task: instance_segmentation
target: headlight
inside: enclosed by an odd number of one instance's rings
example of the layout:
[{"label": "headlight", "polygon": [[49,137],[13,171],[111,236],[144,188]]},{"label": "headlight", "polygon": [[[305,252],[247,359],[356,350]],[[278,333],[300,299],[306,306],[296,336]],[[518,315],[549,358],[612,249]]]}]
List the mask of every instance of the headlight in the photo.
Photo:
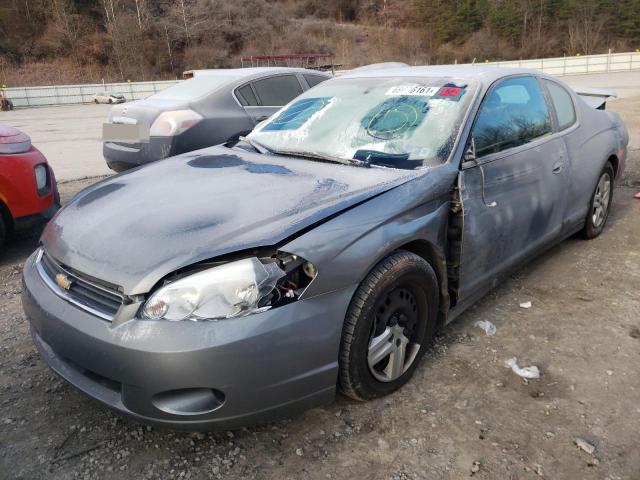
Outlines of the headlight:
[{"label": "headlight", "polygon": [[153,123],[150,128],[149,135],[152,136],[168,137],[177,135],[192,127],[202,120],[203,117],[199,114],[191,110],[186,110],[170,111],[161,113]]},{"label": "headlight", "polygon": [[47,186],[47,166],[44,164],[40,164],[35,166],[34,171],[35,172],[36,186],[39,193],[45,190]]},{"label": "headlight", "polygon": [[260,308],[260,301],[274,290],[277,281],[286,275],[277,263],[263,263],[257,258],[253,257],[211,268],[188,276],[163,286],[150,297],[143,307],[142,314],[144,318],[157,320],[161,319],[173,321],[188,320],[221,319],[241,316]]}]

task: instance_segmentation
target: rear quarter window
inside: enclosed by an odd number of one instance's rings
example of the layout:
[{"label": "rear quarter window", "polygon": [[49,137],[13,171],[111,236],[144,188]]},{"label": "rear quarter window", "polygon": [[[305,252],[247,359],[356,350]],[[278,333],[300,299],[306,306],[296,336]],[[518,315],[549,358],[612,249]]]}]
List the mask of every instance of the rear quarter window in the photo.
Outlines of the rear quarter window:
[{"label": "rear quarter window", "polygon": [[544,80],[552,100],[558,121],[558,126],[560,130],[564,130],[574,124],[576,120],[576,115],[574,105],[570,94],[561,86],[552,81]]},{"label": "rear quarter window", "polygon": [[256,97],[250,84],[245,85],[236,90],[237,95],[238,99],[243,106],[255,106],[259,105],[258,101]]}]

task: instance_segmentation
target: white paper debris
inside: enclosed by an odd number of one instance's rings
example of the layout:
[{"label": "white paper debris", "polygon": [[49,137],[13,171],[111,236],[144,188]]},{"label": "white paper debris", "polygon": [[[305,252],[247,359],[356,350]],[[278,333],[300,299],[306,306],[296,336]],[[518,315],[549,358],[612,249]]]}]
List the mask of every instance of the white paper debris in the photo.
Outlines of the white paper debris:
[{"label": "white paper debris", "polygon": [[486,320],[475,321],[474,326],[479,327],[484,330],[486,335],[489,336],[493,336],[496,332],[497,329],[493,323],[487,320]]},{"label": "white paper debris", "polygon": [[518,375],[523,378],[530,379],[536,379],[540,377],[540,372],[537,366],[519,367],[517,363],[517,357],[513,357],[506,360],[505,364],[512,369],[512,371]]},{"label": "white paper debris", "polygon": [[531,308],[532,304],[531,300],[526,302],[520,303],[520,305],[518,305],[522,308],[527,309]]}]

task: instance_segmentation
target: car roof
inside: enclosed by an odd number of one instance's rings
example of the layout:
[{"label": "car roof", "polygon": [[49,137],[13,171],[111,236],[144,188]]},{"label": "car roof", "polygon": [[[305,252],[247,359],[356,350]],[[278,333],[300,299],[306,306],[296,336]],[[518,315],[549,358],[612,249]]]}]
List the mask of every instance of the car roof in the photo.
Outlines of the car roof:
[{"label": "car roof", "polygon": [[528,69],[514,68],[509,68],[470,64],[463,64],[459,65],[425,66],[390,68],[375,70],[364,70],[347,72],[339,77],[342,78],[359,78],[382,77],[444,77],[476,79],[485,85],[488,85],[501,78],[513,75],[531,74],[538,75],[542,75],[540,71]]},{"label": "car roof", "polygon": [[309,69],[285,67],[249,67],[245,68],[223,69],[214,69],[196,70],[198,75],[209,76],[222,76],[235,77],[239,79],[244,79],[252,77],[256,77],[273,74],[284,73],[291,73],[314,74],[327,77],[328,78],[332,76],[330,73]]}]

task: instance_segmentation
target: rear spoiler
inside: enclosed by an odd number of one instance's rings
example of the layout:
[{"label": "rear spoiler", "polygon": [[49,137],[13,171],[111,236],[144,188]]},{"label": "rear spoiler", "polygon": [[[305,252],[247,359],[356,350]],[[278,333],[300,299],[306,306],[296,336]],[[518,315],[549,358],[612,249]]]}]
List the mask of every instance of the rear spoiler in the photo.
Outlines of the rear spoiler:
[{"label": "rear spoiler", "polygon": [[617,98],[617,95],[613,92],[605,89],[582,87],[572,87],[575,92],[590,106],[595,109],[605,110],[606,102],[609,98]]}]

